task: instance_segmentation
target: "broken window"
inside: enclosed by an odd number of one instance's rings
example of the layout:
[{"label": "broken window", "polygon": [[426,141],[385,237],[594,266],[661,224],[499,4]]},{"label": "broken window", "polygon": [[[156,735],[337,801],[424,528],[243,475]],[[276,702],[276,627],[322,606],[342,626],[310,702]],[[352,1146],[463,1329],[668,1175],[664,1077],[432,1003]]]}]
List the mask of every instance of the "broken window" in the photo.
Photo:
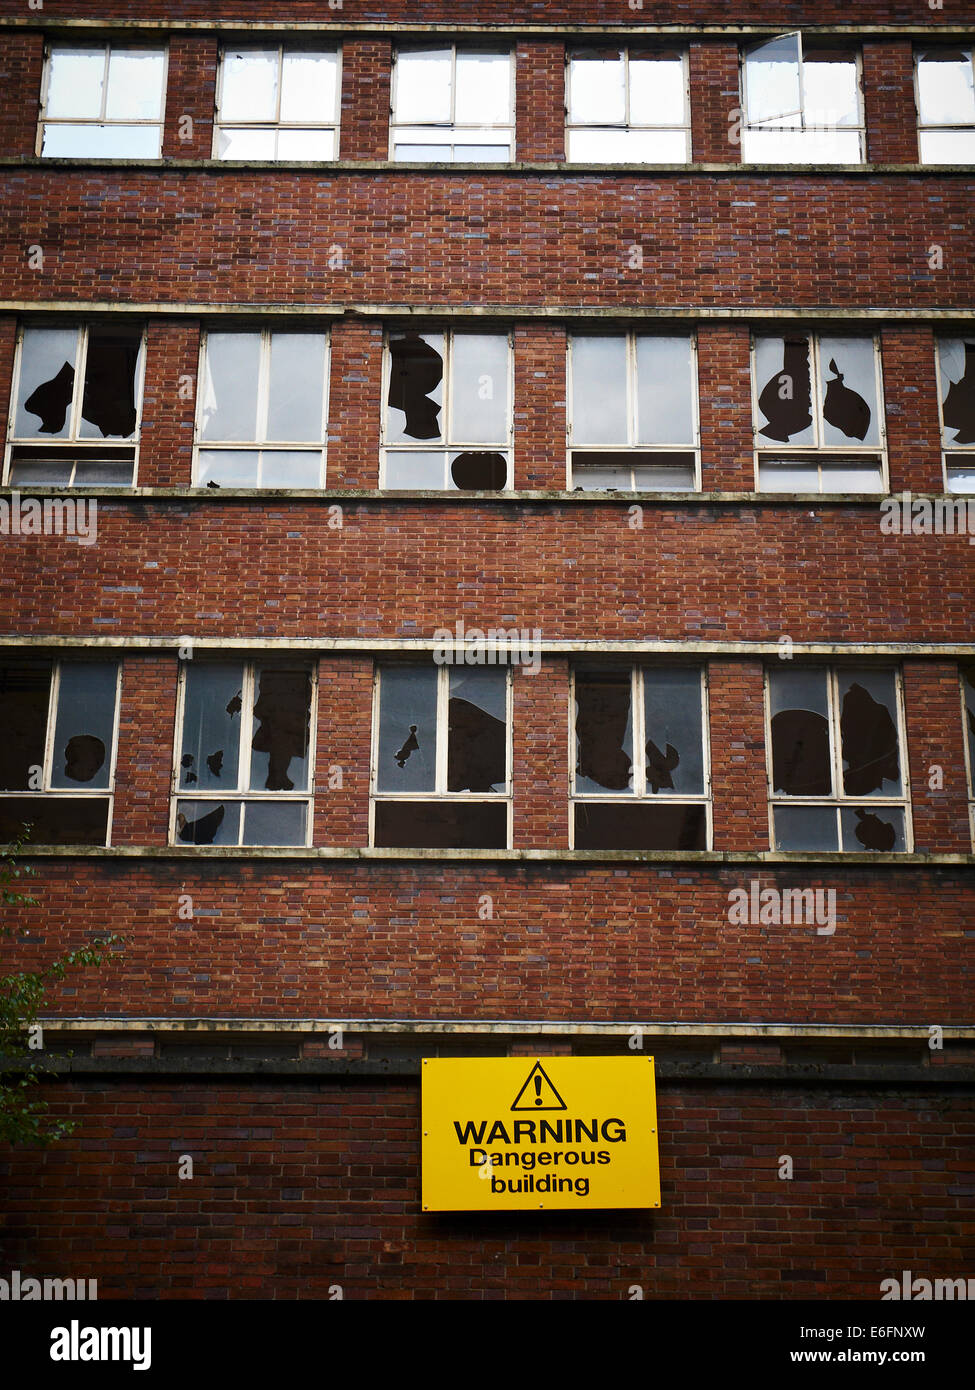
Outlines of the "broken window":
[{"label": "broken window", "polygon": [[50,158],[160,158],[163,114],[166,74],[166,50],[101,44],[80,46],[57,43],[49,46],[43,85],[37,153]]},{"label": "broken window", "polygon": [[448,848],[504,848],[509,844],[510,754],[509,679],[507,669],[439,665],[385,665],[377,671],[377,728],[373,782],[374,844],[379,847]]},{"label": "broken window", "polygon": [[266,329],[259,331],[208,331],[203,341],[198,406],[195,485],[202,487],[316,489],[324,486],[328,360],[328,342],[325,334]]},{"label": "broken window", "polygon": [[797,666],[793,669],[768,670],[769,765],[775,845],[778,850],[902,851],[908,849],[909,830],[897,675],[893,670],[841,667]]},{"label": "broken window", "polygon": [[30,844],[108,844],[111,814],[120,665],[114,661],[75,661],[6,657],[0,664],[0,815],[0,840],[8,844],[22,835],[24,823],[30,824]]},{"label": "broken window", "polygon": [[509,162],[514,156],[514,78],[513,55],[510,49],[467,49],[452,45],[434,48],[403,48],[396,53],[392,82],[391,158],[397,161],[476,162]]},{"label": "broken window", "polygon": [[797,30],[757,44],[745,51],[742,63],[742,160],[749,163],[832,164],[860,164],[864,157],[864,136],[858,60],[856,53],[812,46]]},{"label": "broken window", "polygon": [[879,345],[874,337],[837,337],[799,332],[783,336],[759,336],[754,340],[752,365],[758,489],[776,492],[880,493],[885,487],[885,433],[880,376]]},{"label": "broken window", "polygon": [[975,339],[941,338],[937,343],[943,447],[948,492],[975,493]]},{"label": "broken window", "polygon": [[195,659],[182,667],[180,737],[178,746],[172,836],[175,844],[294,846],[307,844],[311,829],[311,795],[313,675],[304,665],[205,662]]},{"label": "broken window", "polygon": [[569,346],[570,407],[569,412],[570,487],[587,490],[658,491],[698,489],[699,477],[696,352],[693,335],[661,336],[630,333],[625,335],[571,335]]},{"label": "broken window", "polygon": [[618,163],[686,163],[690,158],[690,128],[688,83],[684,54],[670,50],[658,50],[586,48],[572,52],[568,57],[566,79],[566,157],[569,162]]},{"label": "broken window", "polygon": [[50,485],[55,486],[132,485],[135,475],[144,357],[142,326],[92,324],[79,326],[24,326],[20,331],[16,357],[9,434],[10,443],[7,482],[12,485]]},{"label": "broken window", "polygon": [[425,333],[409,330],[388,335],[382,486],[389,489],[472,490],[496,491],[511,487],[512,432],[511,347],[509,335],[447,331]]},{"label": "broken window", "polygon": [[916,55],[916,76],[920,163],[927,164],[970,164],[975,162],[975,49],[946,47],[924,50]]},{"label": "broken window", "polygon": [[308,50],[277,46],[247,46],[226,47],[222,52],[217,87],[217,107],[214,131],[214,158],[226,160],[294,161],[330,161],[338,157],[340,66],[338,50]]},{"label": "broken window", "polygon": [[975,666],[966,666],[961,669],[961,678],[963,697],[965,737],[967,752],[968,786],[972,837],[975,842]]},{"label": "broken window", "polygon": [[649,667],[617,670],[580,668],[573,675],[575,758],[572,781],[574,847],[582,849],[706,849],[709,843],[709,779],[703,670],[695,667]]}]

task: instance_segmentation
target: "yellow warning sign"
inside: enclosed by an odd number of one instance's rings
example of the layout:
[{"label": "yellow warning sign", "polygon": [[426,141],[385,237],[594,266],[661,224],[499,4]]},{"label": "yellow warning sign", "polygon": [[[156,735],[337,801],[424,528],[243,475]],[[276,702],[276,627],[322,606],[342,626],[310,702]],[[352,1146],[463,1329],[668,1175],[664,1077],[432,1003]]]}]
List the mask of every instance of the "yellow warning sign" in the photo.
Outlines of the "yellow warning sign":
[{"label": "yellow warning sign", "polygon": [[427,1211],[593,1208],[651,1208],[661,1206],[653,1058],[643,1057],[547,1057],[543,1058],[425,1059],[422,1065],[422,1207]]}]

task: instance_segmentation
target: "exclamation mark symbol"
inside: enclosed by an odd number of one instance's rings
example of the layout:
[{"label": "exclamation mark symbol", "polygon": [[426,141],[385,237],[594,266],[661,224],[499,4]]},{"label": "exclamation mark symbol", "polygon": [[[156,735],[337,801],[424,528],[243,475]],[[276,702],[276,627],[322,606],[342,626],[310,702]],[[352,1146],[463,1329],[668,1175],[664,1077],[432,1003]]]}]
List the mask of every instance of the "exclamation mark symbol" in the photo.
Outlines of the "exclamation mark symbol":
[{"label": "exclamation mark symbol", "polygon": [[535,1101],[535,1106],[540,1106],[542,1102],[541,1094],[542,1078],[537,1075],[533,1079],[536,1096]]}]

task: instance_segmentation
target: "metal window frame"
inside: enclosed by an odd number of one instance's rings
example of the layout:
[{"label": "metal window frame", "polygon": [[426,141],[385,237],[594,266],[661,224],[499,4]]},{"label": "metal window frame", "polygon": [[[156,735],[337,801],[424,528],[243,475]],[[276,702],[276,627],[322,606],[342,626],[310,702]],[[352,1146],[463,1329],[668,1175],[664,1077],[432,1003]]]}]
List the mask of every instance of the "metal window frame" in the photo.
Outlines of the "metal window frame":
[{"label": "metal window frame", "polygon": [[[159,153],[156,157],[161,159],[167,102],[169,69],[169,42],[165,38],[159,46],[150,46],[128,42],[117,43],[113,41],[66,42],[62,39],[50,39],[45,44],[38,120],[35,141],[35,156],[43,157],[44,130],[47,125],[136,126],[156,127],[159,132]],[[46,113],[50,88],[51,60],[55,49],[93,49],[103,48],[105,52],[100,113],[97,117],[48,117]],[[106,118],[105,113],[107,103],[110,63],[113,52],[133,52],[162,53],[163,66],[160,96],[160,113],[158,118]],[[76,155],[55,157],[86,159],[92,156]],[[108,158],[125,156],[103,156]]]},{"label": "metal window frame", "polygon": [[943,372],[941,357],[941,344],[951,341],[964,342],[970,341],[975,345],[975,333],[967,340],[965,336],[951,337],[945,334],[935,334],[935,365],[936,387],[938,402],[939,430],[943,477],[946,494],[957,496],[969,496],[973,494],[964,492],[954,492],[951,488],[951,474],[948,463],[948,454],[962,454],[970,457],[973,471],[975,469],[975,443],[960,445],[951,443],[946,439],[943,406],[946,393],[946,383]]},{"label": "metal window frame", "polygon": [[[405,332],[407,328],[386,328],[383,339],[383,363],[380,405],[380,464],[379,489],[395,493],[405,490],[390,487],[387,478],[389,457],[402,454],[441,453],[445,456],[440,490],[449,494],[459,490],[450,485],[450,454],[461,452],[503,452],[507,455],[508,469],[505,487],[494,491],[500,494],[513,492],[515,471],[514,430],[514,334],[511,328],[491,333],[489,325],[458,329],[434,324],[417,328],[421,336],[442,335],[444,341],[441,414],[443,422],[442,440],[390,442],[388,438],[389,418],[389,394],[392,364],[391,339]],[[449,438],[453,424],[453,344],[457,336],[480,336],[504,338],[507,345],[507,440],[497,445],[481,442],[459,442]]]},{"label": "metal window frame", "polygon": [[[824,467],[848,458],[880,459],[878,497],[889,490],[888,446],[881,341],[879,333],[827,332],[825,336],[870,341],[874,356],[874,376],[879,442],[874,445],[853,442],[848,445],[822,443],[825,430],[822,418],[823,380],[820,352],[820,339],[823,334],[820,329],[785,329],[775,332],[764,330],[751,332],[749,351],[753,446],[754,491],[772,494],[772,489],[760,489],[760,467],[779,457],[816,466],[818,489],[824,495],[836,495],[823,489]],[[760,394],[757,367],[757,345],[760,339],[801,338],[810,344],[811,395],[814,443],[801,445],[783,444],[773,447],[760,440],[761,421],[758,400]],[[783,491],[782,496],[795,495]]]},{"label": "metal window frame", "polygon": [[[857,131],[859,138],[859,165],[866,161],[866,128],[863,77],[862,46],[856,43],[856,35],[850,36],[854,41],[853,55],[856,72],[856,86],[858,110],[858,122],[854,125],[834,126],[806,125],[806,98],[804,71],[805,59],[802,30],[794,29],[760,39],[739,49],[739,109],[742,115],[740,138],[748,131],[785,131],[796,134]],[[749,55],[761,47],[780,38],[790,37],[794,34],[798,38],[800,107],[796,114],[800,123],[796,126],[774,126],[767,123],[754,123],[749,120],[747,106],[746,63]],[[762,161],[744,159],[744,143],[742,138],[740,146],[742,164],[754,164]],[[809,160],[812,164],[833,162],[820,160]]]},{"label": "metal window frame", "polygon": [[[256,163],[274,163],[279,161],[279,136],[281,132],[302,131],[332,131],[335,135],[334,153],[330,158],[315,162],[330,163],[340,159],[339,144],[341,121],[343,64],[343,45],[340,41],[328,49],[285,42],[269,45],[256,42],[237,45],[221,44],[218,60],[217,77],[214,98],[214,113],[211,149],[211,158],[218,160],[222,158],[218,150],[220,133],[224,131],[243,130],[274,131],[274,154],[268,159],[254,159]],[[267,51],[275,46],[277,50],[277,94],[275,114],[273,120],[225,121],[219,116],[223,96],[224,64],[227,51]],[[283,63],[285,53],[305,53],[318,56],[336,56],[336,90],[334,119],[326,122],[283,122],[280,116],[283,93]]]},{"label": "metal window frame", "polygon": [[[266,491],[281,485],[263,482],[264,454],[270,452],[318,453],[320,459],[318,489],[326,486],[331,363],[331,334],[328,324],[313,331],[276,326],[211,328],[205,325],[201,327],[194,422],[194,437],[191,480],[194,487],[200,487],[200,452],[240,452],[257,454],[257,481],[253,486],[253,492]],[[205,385],[208,378],[207,351],[211,332],[257,337],[259,341],[258,383],[255,433],[266,435],[270,400],[271,343],[275,335],[312,336],[324,339],[321,433],[320,441],[277,441],[259,437],[254,440],[206,440],[202,438]]]},{"label": "metal window frame", "polygon": [[[292,663],[283,662],[269,653],[270,658],[220,659],[216,660],[195,658],[179,662],[173,746],[174,754],[170,785],[170,805],[168,823],[168,845],[188,848],[205,848],[189,845],[177,838],[176,823],[179,801],[196,801],[239,804],[242,809],[238,824],[236,845],[215,846],[226,849],[243,847],[246,804],[287,801],[306,805],[305,838],[302,847],[310,847],[313,842],[315,797],[315,776],[317,749],[318,663],[298,660]],[[307,669],[310,678],[309,709],[308,785],[306,789],[289,791],[251,790],[241,785],[249,779],[254,723],[254,709],[257,670],[292,665]],[[241,672],[241,721],[238,733],[238,773],[236,789],[194,791],[180,787],[181,760],[183,755],[184,718],[188,671],[194,663],[198,665],[233,667]]]},{"label": "metal window frame", "polygon": [[[441,45],[399,44],[394,48],[391,71],[388,157],[390,161],[407,164],[414,161],[396,161],[395,149],[397,130],[425,130],[441,132],[444,138],[428,141],[432,145],[447,145],[450,151],[448,162],[472,162],[454,160],[455,145],[471,143],[455,136],[466,131],[490,131],[507,132],[507,141],[497,140],[497,144],[508,143],[509,159],[497,163],[513,163],[516,155],[516,53],[514,45],[482,43],[460,44],[461,53],[493,53],[499,56],[506,52],[509,63],[510,121],[503,123],[482,122],[458,124],[455,117],[457,93],[456,69],[459,44],[453,41]],[[409,122],[397,120],[399,58],[402,53],[413,51],[432,51],[435,46],[437,50],[450,50],[450,119],[446,122]]]},{"label": "metal window frame", "polygon": [[[945,123],[929,124],[922,120],[919,76],[919,66],[925,53],[938,46],[938,42],[921,46],[915,45],[913,52],[913,77],[916,119],[918,133],[950,133],[954,131],[975,131],[975,119]],[[975,43],[970,46],[963,40],[957,47],[968,48],[970,64],[973,68],[973,81],[975,81]]]},{"label": "metal window frame", "polygon": [[[17,330],[7,422],[3,469],[4,486],[9,485],[15,447],[63,448],[65,452],[103,450],[107,448],[131,447],[133,454],[131,488],[138,485],[143,403],[146,367],[148,327],[146,321],[142,324],[134,384],[136,422],[132,436],[124,440],[113,436],[100,439],[81,438],[80,432],[90,330],[101,325],[95,321],[84,319],[40,321],[21,320]],[[24,336],[32,329],[49,329],[76,330],[74,369],[75,373],[71,405],[67,418],[68,432],[64,437],[22,436],[16,435],[16,418],[20,394]],[[78,459],[72,463],[69,482],[63,486],[77,487],[74,481]]]},{"label": "metal window frame", "polygon": [[[914,850],[911,786],[901,665],[882,662],[869,665],[862,662],[846,662],[800,662],[795,665],[808,670],[824,670],[826,674],[830,766],[833,794],[829,796],[795,796],[775,791],[771,726],[771,687],[773,674],[783,667],[766,664],[763,673],[764,695],[764,726],[768,806],[769,844],[774,851],[778,850],[775,834],[774,813],[776,807],[832,808],[836,814],[837,846],[836,853],[872,852],[844,850],[841,811],[856,806],[873,806],[881,810],[887,807],[901,809],[904,820],[904,849],[897,853],[912,854]],[[840,724],[842,709],[839,693],[839,673],[857,669],[891,673],[894,677],[895,710],[902,791],[900,795],[871,795],[855,797],[836,790],[843,788],[843,763]]]},{"label": "metal window frame", "polygon": [[[647,332],[637,329],[612,332],[571,331],[567,334],[566,353],[566,489],[574,489],[573,453],[633,454],[634,459],[630,477],[631,487],[620,491],[641,491],[635,487],[633,470],[648,465],[641,460],[652,461],[655,454],[681,452],[693,454],[694,485],[691,489],[673,488],[674,491],[700,492],[702,487],[700,408],[700,385],[697,331],[693,327],[687,332]],[[637,339],[652,337],[677,337],[689,339],[691,354],[691,413],[693,442],[641,444],[635,442],[639,431],[638,409],[639,389]],[[573,343],[578,337],[624,338],[626,358],[626,415],[627,441],[622,444],[573,444],[574,406]],[[606,489],[589,489],[597,499]]]},{"label": "metal window frame", "polygon": [[689,61],[689,49],[683,45],[675,45],[682,71],[682,91],[683,101],[682,118],[679,122],[646,124],[632,122],[630,118],[631,102],[630,46],[622,42],[620,46],[624,65],[624,121],[570,121],[572,69],[573,59],[585,49],[579,45],[566,49],[565,60],[564,122],[566,163],[585,163],[592,162],[571,159],[569,153],[569,136],[575,131],[617,131],[666,132],[683,131],[685,135],[685,163],[691,160],[691,127]]},{"label": "metal window frame", "polygon": [[375,809],[379,802],[454,803],[501,803],[507,805],[506,848],[511,848],[513,811],[513,670],[512,663],[495,663],[493,668],[504,672],[506,735],[505,760],[506,781],[504,792],[453,792],[447,790],[449,697],[450,676],[456,667],[468,669],[461,652],[462,660],[434,665],[437,677],[435,789],[427,791],[388,792],[378,790],[381,695],[382,671],[391,667],[429,669],[429,662],[398,662],[386,660],[374,662],[372,698],[372,725],[370,755],[368,845],[375,848]]}]

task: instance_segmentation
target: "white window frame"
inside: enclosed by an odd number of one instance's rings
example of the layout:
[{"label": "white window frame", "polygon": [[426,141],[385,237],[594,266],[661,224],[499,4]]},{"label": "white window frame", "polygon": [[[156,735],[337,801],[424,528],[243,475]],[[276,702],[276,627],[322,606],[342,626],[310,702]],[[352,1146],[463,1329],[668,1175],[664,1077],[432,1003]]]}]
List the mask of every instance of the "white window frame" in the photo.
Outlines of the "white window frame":
[{"label": "white window frame", "polygon": [[[206,661],[206,665],[233,668],[242,672],[240,727],[239,732],[237,789],[204,789],[180,788],[186,684],[191,662],[181,660],[179,666],[174,737],[174,758],[171,778],[168,841],[170,845],[190,850],[259,849],[263,846],[242,843],[245,821],[243,808],[239,819],[237,845],[193,845],[179,839],[177,832],[178,805],[182,801],[240,804],[242,808],[251,803],[287,801],[306,805],[304,846],[269,846],[273,848],[311,847],[314,834],[316,747],[318,695],[318,662],[303,663],[300,658],[293,663],[277,662],[270,654],[265,660],[258,656],[250,659]],[[257,790],[241,789],[249,774],[254,726],[254,703],[256,692],[256,675],[258,668],[271,669],[278,665],[302,666],[309,673],[309,716],[308,787],[303,790]],[[203,664],[198,656],[194,665]]]},{"label": "white window frame", "polygon": [[[143,322],[134,387],[136,415],[135,428],[130,440],[110,436],[102,439],[80,437],[80,432],[90,331],[107,325],[88,320],[23,321],[18,325],[8,416],[3,475],[5,485],[9,485],[15,448],[62,449],[65,453],[88,452],[96,455],[107,450],[132,449],[132,478],[129,484],[93,484],[89,486],[115,486],[128,488],[138,486],[138,476],[147,349],[147,326]],[[75,374],[71,407],[67,419],[68,433],[60,437],[38,435],[22,437],[15,434],[17,409],[20,392],[24,337],[29,330],[48,329],[76,330],[74,369]],[[75,488],[75,478],[77,466],[83,459],[75,458],[72,463],[69,483],[55,485]]]},{"label": "white window frame", "polygon": [[[933,126],[922,122],[919,74],[919,66],[925,52],[929,52],[938,45],[935,43],[921,47],[915,46],[913,57],[913,75],[917,133],[918,131],[918,161],[926,167],[938,167],[939,164],[944,165],[944,161],[924,161],[921,146],[921,136],[925,133],[971,132],[975,142],[975,120],[964,122],[940,123]],[[969,50],[971,63],[975,68],[975,43],[970,44],[963,40],[956,46]],[[969,161],[962,161],[966,163],[975,163],[975,157]],[[955,45],[945,45],[951,48]]]},{"label": "white window frame", "polygon": [[[268,130],[275,133],[275,155],[269,160],[253,160],[257,163],[293,162],[290,158],[279,162],[277,154],[278,143],[277,134],[283,131],[333,131],[335,136],[334,153],[330,158],[310,162],[333,163],[340,159],[340,140],[342,97],[343,49],[341,42],[327,48],[309,47],[287,43],[265,44],[255,41],[238,45],[222,44],[220,49],[215,97],[211,157],[222,162],[233,162],[232,158],[224,161],[218,153],[221,132],[237,130]],[[277,46],[277,94],[275,118],[271,120],[223,121],[220,116],[223,94],[224,64],[226,53],[246,50],[266,51]],[[279,119],[283,94],[283,61],[286,53],[306,53],[310,56],[336,56],[336,104],[334,120],[327,122],[286,122]]]},{"label": "white window frame", "polygon": [[512,666],[498,663],[494,668],[504,672],[506,737],[505,792],[495,793],[453,792],[447,790],[449,693],[450,674],[457,667],[468,670],[461,662],[436,664],[437,686],[435,777],[435,789],[427,791],[390,792],[378,790],[381,695],[381,679],[383,670],[394,666],[421,667],[426,663],[416,661],[396,662],[387,660],[375,663],[373,677],[372,728],[370,766],[369,847],[375,847],[375,811],[378,802],[457,803],[501,803],[507,805],[506,848],[512,845],[513,777],[513,695]]},{"label": "white window frame", "polygon": [[[683,118],[680,122],[671,124],[649,124],[635,123],[630,120],[631,95],[630,76],[630,46],[620,44],[624,65],[624,117],[622,121],[570,122],[572,58],[585,47],[580,45],[566,50],[565,72],[565,163],[589,163],[593,161],[571,160],[569,153],[569,136],[575,131],[623,130],[653,133],[682,131],[685,136],[685,155],[682,161],[663,161],[678,168],[680,164],[692,162],[689,63],[689,55],[687,47],[678,47],[676,51],[681,63],[682,73]],[[631,161],[639,163],[651,161]]]},{"label": "white window frame", "polygon": [[[963,745],[965,757],[966,778],[969,806],[970,831],[974,850],[975,848],[975,735],[968,728],[968,708],[965,689],[966,681],[965,670],[970,668],[975,678],[975,667],[964,663],[959,670],[959,680],[961,700],[961,712],[963,732]],[[975,691],[973,691],[973,708],[975,708]]]},{"label": "white window frame", "polygon": [[706,818],[706,848],[713,848],[713,800],[710,737],[709,685],[707,663],[684,664],[682,669],[699,671],[701,685],[701,742],[704,791],[698,795],[675,790],[648,791],[646,783],[646,745],[644,675],[659,670],[673,670],[682,663],[662,663],[658,665],[636,664],[618,668],[618,674],[630,673],[631,694],[633,790],[627,791],[580,792],[577,788],[576,685],[578,675],[613,673],[612,665],[577,664],[570,669],[568,720],[569,816],[569,847],[575,849],[575,805],[612,803],[627,807],[639,804],[673,802],[682,805],[704,805]]},{"label": "white window frame", "polygon": [[[112,843],[115,786],[121,699],[122,661],[115,659],[116,678],[110,754],[108,760],[108,786],[101,788],[86,787],[83,783],[73,787],[53,787],[52,780],[55,751],[55,740],[62,668],[67,665],[112,664],[112,657],[98,655],[86,660],[67,662],[60,658],[48,658],[50,664],[47,718],[42,767],[42,788],[0,791],[0,801],[11,799],[88,799],[108,802],[105,846],[110,847]],[[28,653],[19,653],[14,649],[8,649],[8,656],[12,660],[24,657]]]},{"label": "white window frame", "polygon": [[[394,493],[408,493],[414,489],[391,488],[387,480],[389,457],[404,454],[444,453],[445,457],[443,481],[438,491],[453,493],[466,491],[452,486],[450,482],[450,455],[468,452],[496,452],[506,454],[508,465],[504,489],[486,490],[496,495],[513,492],[515,471],[514,442],[514,352],[513,335],[510,329],[495,330],[489,324],[465,330],[433,325],[406,325],[388,328],[384,334],[381,407],[380,489]],[[453,426],[453,346],[455,337],[492,336],[505,339],[507,344],[507,392],[508,406],[506,442],[502,444],[448,441],[448,432]],[[444,341],[441,419],[443,423],[443,440],[419,440],[390,442],[387,436],[390,385],[392,366],[391,339],[414,329],[421,335],[443,334]]]},{"label": "white window frame", "polygon": [[[786,496],[798,494],[760,488],[760,466],[779,458],[817,467],[818,495],[843,495],[822,486],[831,464],[840,464],[847,459],[880,459],[879,482],[875,494],[879,496],[889,492],[889,483],[886,411],[880,338],[878,333],[835,333],[801,329],[790,329],[756,331],[751,334],[750,353],[754,481],[755,491],[770,496]],[[879,441],[875,446],[851,441],[844,445],[823,444],[821,409],[823,374],[820,356],[820,340],[822,336],[842,337],[871,342],[874,356],[876,401]],[[757,344],[759,339],[775,338],[790,339],[804,337],[811,346],[810,357],[812,424],[815,440],[814,444],[796,445],[766,440],[759,434],[762,424],[758,402],[762,385],[758,380],[757,363]]]},{"label": "white window frame", "polygon": [[964,343],[966,339],[975,342],[975,335],[940,333],[935,335],[935,364],[939,422],[940,441],[944,486],[946,494],[954,496],[972,496],[973,492],[952,488],[952,476],[948,460],[949,454],[959,454],[970,460],[970,471],[975,473],[975,442],[967,444],[953,444],[946,439],[946,429],[943,413],[946,385],[942,371],[941,358],[941,343],[956,338]]},{"label": "white window frame", "polygon": [[[388,157],[391,162],[406,164],[442,161],[409,161],[396,159],[395,150],[398,131],[422,130],[442,133],[443,138],[424,142],[417,140],[401,142],[414,144],[449,145],[451,153],[450,163],[476,163],[480,161],[454,161],[453,156],[454,146],[472,143],[462,137],[464,132],[490,130],[500,133],[496,144],[509,144],[508,160],[487,162],[499,166],[516,162],[516,54],[513,46],[506,48],[509,64],[510,121],[500,124],[485,122],[458,124],[455,119],[457,92],[456,72],[458,51],[458,43],[450,42],[439,45],[434,42],[436,35],[431,35],[431,42],[427,45],[402,43],[395,48],[392,61]],[[441,47],[450,51],[451,116],[448,122],[406,122],[397,120],[399,58],[401,52],[430,50]],[[471,43],[459,45],[461,54],[482,52],[500,55],[506,50],[504,44],[496,45]]]},{"label": "white window frame", "polygon": [[[566,489],[574,490],[573,453],[617,455],[627,453],[633,456],[629,489],[585,489],[597,500],[608,493],[632,491],[643,492],[635,487],[633,469],[652,464],[655,455],[679,453],[693,454],[693,487],[689,489],[677,486],[654,491],[700,492],[702,488],[700,416],[700,385],[697,334],[692,330],[688,333],[649,333],[638,330],[627,330],[623,332],[570,332],[567,337],[566,358],[567,399],[566,404],[567,439],[566,460]],[[691,349],[692,413],[693,443],[639,444],[635,442],[638,432],[638,410],[637,339],[650,337],[688,337]],[[573,342],[576,337],[624,338],[626,347],[627,443],[573,445]]]},{"label": "white window frame", "polygon": [[205,396],[203,385],[206,375],[207,346],[210,333],[220,334],[231,333],[259,338],[260,353],[256,415],[257,430],[267,427],[270,392],[271,339],[276,335],[296,335],[306,330],[274,325],[255,328],[228,326],[205,326],[201,332],[198,372],[192,471],[192,487],[200,487],[200,454],[208,452],[253,453],[258,455],[257,482],[253,487],[243,488],[236,484],[221,485],[222,490],[244,490],[258,492],[270,490],[301,491],[306,489],[290,489],[285,485],[263,482],[264,454],[271,452],[317,453],[320,457],[319,480],[315,490],[325,488],[327,469],[328,422],[331,366],[331,336],[328,329],[315,328],[306,332],[325,339],[321,432],[321,441],[301,441],[245,440],[227,441],[203,439]]},{"label": "white window frame", "polygon": [[[764,673],[764,723],[768,801],[769,843],[775,853],[807,853],[811,851],[779,850],[775,833],[774,812],[777,807],[811,807],[834,808],[836,815],[837,837],[837,854],[875,854],[879,852],[861,847],[856,850],[843,850],[841,810],[853,807],[897,808],[903,812],[905,849],[889,853],[913,853],[912,805],[910,796],[911,774],[909,765],[903,690],[903,674],[900,665],[882,664],[868,667],[862,663],[839,664],[827,662],[808,663],[811,669],[825,669],[827,676],[828,726],[831,776],[834,794],[830,796],[797,796],[776,792],[774,788],[771,700],[772,673],[777,669],[766,665]],[[901,795],[873,794],[858,797],[836,792],[843,784],[843,763],[840,724],[842,709],[838,686],[840,674],[852,668],[894,674],[895,704],[899,763],[902,787]]]},{"label": "white window frame", "polygon": [[[129,161],[134,157],[128,155],[106,156],[42,156],[45,127],[63,125],[117,126],[144,126],[157,128],[159,132],[159,154],[154,158],[162,159],[164,141],[169,69],[169,46],[167,42],[155,45],[126,42],[121,43],[92,41],[88,43],[80,38],[74,41],[52,40],[45,44],[40,106],[35,141],[35,155],[39,157],[65,159],[117,158]],[[46,115],[49,92],[52,54],[54,49],[91,49],[104,48],[105,52],[100,113],[98,117],[58,117],[50,118]],[[140,118],[108,119],[105,115],[108,92],[108,69],[112,51],[158,53],[163,55],[163,67],[159,119]]]},{"label": "white window frame", "polygon": [[[787,130],[794,134],[803,134],[807,132],[857,132],[859,136],[859,160],[842,163],[817,159],[802,162],[788,161],[795,167],[824,164],[835,168],[856,167],[865,163],[867,154],[862,55],[862,48],[854,37],[853,57],[856,69],[856,86],[858,106],[858,121],[856,125],[833,126],[807,125],[804,104],[795,114],[799,123],[794,127],[775,126],[764,122],[754,123],[750,120],[747,105],[746,60],[749,52],[777,39],[796,37],[798,41],[800,102],[804,103],[805,87],[803,72],[804,59],[802,31],[797,29],[770,36],[743,46],[739,51],[739,80],[740,108],[742,120],[740,135],[741,163],[753,165],[762,161],[745,160],[743,136],[748,131]],[[817,53],[829,51],[816,46]]]}]

